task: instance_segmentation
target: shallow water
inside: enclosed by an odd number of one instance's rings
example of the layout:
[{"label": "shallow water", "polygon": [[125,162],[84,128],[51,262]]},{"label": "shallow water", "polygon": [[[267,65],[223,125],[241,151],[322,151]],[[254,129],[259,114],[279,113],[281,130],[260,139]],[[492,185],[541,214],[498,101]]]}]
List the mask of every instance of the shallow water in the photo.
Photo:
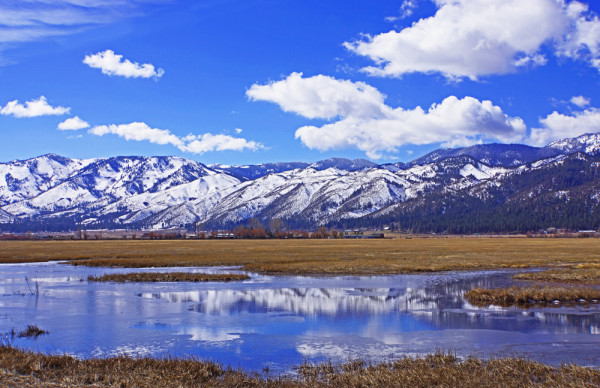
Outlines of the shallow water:
[{"label": "shallow water", "polygon": [[[14,338],[5,334],[4,341],[19,347],[53,353],[90,357],[126,354],[137,356],[192,356],[246,369],[284,371],[305,361],[342,361],[358,358],[374,361],[386,360],[403,355],[420,355],[440,350],[450,350],[460,356],[520,356],[556,365],[567,362],[600,367],[600,306],[561,308],[479,308],[471,305],[461,296],[472,287],[500,287],[512,284],[512,271],[497,271],[367,277],[273,277],[251,274],[252,280],[229,283],[164,283],[124,284],[87,282],[88,275],[128,272],[135,270],[76,267],[55,263],[37,264],[0,265],[0,333],[8,333],[13,328],[20,331],[30,322],[51,333],[37,338]],[[146,271],[237,272],[228,268],[160,269]]]}]

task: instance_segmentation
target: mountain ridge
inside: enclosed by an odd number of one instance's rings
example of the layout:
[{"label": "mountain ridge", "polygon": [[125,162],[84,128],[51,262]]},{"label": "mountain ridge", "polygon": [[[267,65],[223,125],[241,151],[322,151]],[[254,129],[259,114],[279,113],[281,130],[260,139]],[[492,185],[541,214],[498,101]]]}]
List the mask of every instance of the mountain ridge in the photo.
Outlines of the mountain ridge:
[{"label": "mountain ridge", "polygon": [[[332,158],[313,163],[301,162],[268,163],[252,166],[207,165],[181,157],[161,156],[119,156],[107,158],[73,159],[52,154],[0,164],[0,218],[1,230],[15,229],[20,225],[61,225],[55,228],[99,227],[112,228],[124,227],[156,229],[172,227],[189,227],[198,221],[212,228],[230,228],[256,218],[265,224],[275,218],[282,219],[290,227],[365,225],[387,223],[407,226],[406,218],[417,225],[419,220],[436,219],[440,225],[451,225],[450,221],[435,212],[439,204],[447,202],[467,215],[483,203],[489,208],[501,209],[517,202],[533,212],[545,212],[543,202],[516,198],[509,185],[524,186],[533,197],[543,197],[551,204],[553,200],[534,186],[542,186],[557,198],[565,195],[563,187],[577,187],[589,194],[586,198],[571,194],[572,203],[587,208],[600,200],[600,188],[593,184],[600,150],[600,132],[554,142],[544,147],[532,147],[523,145],[489,144],[453,149],[436,150],[409,163],[379,164],[363,159]],[[595,228],[596,216],[589,217],[581,213],[581,225]],[[585,180],[575,170],[564,172],[581,162],[585,164]],[[569,176],[576,185],[563,185]],[[455,220],[462,220],[460,214],[454,214]],[[559,175],[564,183],[554,182]],[[444,214],[453,214],[447,208]]]}]

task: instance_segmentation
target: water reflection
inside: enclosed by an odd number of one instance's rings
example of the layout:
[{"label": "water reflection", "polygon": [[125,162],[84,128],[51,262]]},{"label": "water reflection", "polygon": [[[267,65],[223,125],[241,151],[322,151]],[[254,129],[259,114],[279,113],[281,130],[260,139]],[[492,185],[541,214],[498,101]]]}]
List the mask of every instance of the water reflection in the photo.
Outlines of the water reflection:
[{"label": "water reflection", "polygon": [[[520,355],[556,365],[566,362],[600,366],[600,310],[599,306],[521,309],[496,307],[480,308],[469,304],[463,297],[464,292],[474,287],[502,287],[512,284],[510,271],[369,277],[308,278],[304,277],[274,278],[252,274],[252,281],[228,283],[177,283],[133,284],[87,283],[87,276],[128,270],[88,268],[44,264],[24,266],[0,266],[0,334],[33,322],[51,333],[38,339],[10,339],[14,344],[36,350],[73,354],[84,357],[126,354],[142,356],[196,356],[251,369],[260,369],[266,366],[276,370],[284,370],[307,359],[340,361],[358,357],[375,361],[405,354],[424,354],[440,349],[451,349],[459,355]],[[38,281],[40,293],[32,296],[28,289],[25,277]],[[231,271],[224,267],[210,272]]]},{"label": "water reflection", "polygon": [[576,308],[521,310],[517,308],[501,308],[493,306],[483,309],[471,305],[462,298],[462,294],[472,287],[471,282],[463,282],[461,287],[453,287],[441,286],[421,289],[375,288],[294,288],[239,290],[215,290],[153,293],[140,293],[139,297],[165,300],[171,303],[191,303],[189,310],[203,314],[225,317],[244,314],[288,313],[305,317],[314,320],[325,318],[338,320],[351,319],[368,319],[376,317],[409,315],[437,329],[478,329],[524,331],[542,331],[560,334],[573,334],[582,333],[597,334],[600,321],[600,311],[596,308]]},{"label": "water reflection", "polygon": [[200,302],[190,307],[190,310],[211,315],[228,315],[246,312],[287,312],[314,317],[326,315],[333,316],[352,314],[371,315],[405,311],[409,310],[435,308],[437,304],[431,300],[427,300],[424,290],[380,288],[366,289],[336,288],[284,288],[280,289],[236,290],[216,290],[181,292],[153,293],[140,294],[141,297],[162,299],[177,303],[188,302]]}]

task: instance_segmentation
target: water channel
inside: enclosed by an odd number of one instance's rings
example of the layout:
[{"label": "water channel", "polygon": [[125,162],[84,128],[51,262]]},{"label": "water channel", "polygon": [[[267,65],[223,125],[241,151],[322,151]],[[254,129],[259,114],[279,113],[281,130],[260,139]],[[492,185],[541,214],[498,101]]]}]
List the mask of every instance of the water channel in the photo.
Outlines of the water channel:
[{"label": "water channel", "polygon": [[[86,281],[89,275],[130,272],[136,270],[77,267],[56,263],[0,265],[0,332],[3,342],[27,349],[86,358],[116,355],[194,357],[216,361],[226,365],[259,371],[266,367],[274,371],[286,371],[306,360],[339,362],[358,358],[370,361],[382,361],[405,355],[421,355],[439,350],[451,351],[459,356],[477,355],[482,357],[519,356],[554,365],[569,363],[600,367],[600,306],[529,308],[474,307],[463,298],[464,292],[474,287],[501,287],[513,284],[511,271],[456,272],[451,273],[365,277],[274,277],[252,274],[249,281],[226,283],[96,283]],[[50,333],[36,338],[17,338],[8,334],[11,329],[22,330],[28,324],[35,324]],[[230,268],[160,268],[143,271],[240,272]]]}]

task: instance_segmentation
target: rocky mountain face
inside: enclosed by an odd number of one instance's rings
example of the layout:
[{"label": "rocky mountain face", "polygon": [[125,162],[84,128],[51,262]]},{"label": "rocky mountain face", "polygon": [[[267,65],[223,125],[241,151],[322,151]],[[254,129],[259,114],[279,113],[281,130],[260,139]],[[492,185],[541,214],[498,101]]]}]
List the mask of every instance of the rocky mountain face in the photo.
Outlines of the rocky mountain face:
[{"label": "rocky mountain face", "polygon": [[118,157],[99,159],[75,160],[51,154],[27,160],[0,163],[0,230],[32,229],[119,228],[125,227],[154,229],[187,226],[199,221],[211,228],[223,228],[245,223],[249,218],[257,218],[265,224],[276,217],[289,227],[311,228],[320,225],[334,225],[339,227],[389,225],[420,231],[459,232],[528,230],[535,227],[570,226],[577,228],[597,228],[600,224],[599,208],[600,194],[600,133],[556,141],[542,148],[519,145],[487,144],[463,148],[438,150],[408,163],[378,165],[370,161],[334,158],[310,164],[301,162],[264,164],[253,166],[206,165],[179,157]]}]

